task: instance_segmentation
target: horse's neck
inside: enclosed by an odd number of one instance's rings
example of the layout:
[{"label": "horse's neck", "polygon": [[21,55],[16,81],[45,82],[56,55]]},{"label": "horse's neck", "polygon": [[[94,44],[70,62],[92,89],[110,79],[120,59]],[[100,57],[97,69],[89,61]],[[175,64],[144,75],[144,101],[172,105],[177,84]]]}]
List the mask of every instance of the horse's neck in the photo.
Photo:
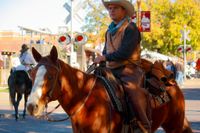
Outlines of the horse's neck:
[{"label": "horse's neck", "polygon": [[[80,106],[79,103],[82,103],[87,96],[92,86],[93,83],[94,85],[94,76],[90,75],[87,74],[66,64],[64,64],[61,66],[63,71],[61,72],[62,74],[60,81],[61,81],[61,88],[63,96],[61,100],[60,98],[60,103],[65,105],[61,105],[64,106],[66,108],[68,113],[72,112]],[[64,102],[62,101],[63,99],[64,101]]]}]

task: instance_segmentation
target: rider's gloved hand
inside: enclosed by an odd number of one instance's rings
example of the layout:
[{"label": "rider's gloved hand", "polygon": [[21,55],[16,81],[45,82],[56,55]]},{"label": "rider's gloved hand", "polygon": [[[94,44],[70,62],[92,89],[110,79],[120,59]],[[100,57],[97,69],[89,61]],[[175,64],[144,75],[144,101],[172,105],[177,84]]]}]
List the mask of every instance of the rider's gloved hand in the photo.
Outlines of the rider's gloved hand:
[{"label": "rider's gloved hand", "polygon": [[97,56],[94,60],[95,65],[96,64],[99,64],[101,62],[106,61],[106,60],[105,56],[101,55]]}]

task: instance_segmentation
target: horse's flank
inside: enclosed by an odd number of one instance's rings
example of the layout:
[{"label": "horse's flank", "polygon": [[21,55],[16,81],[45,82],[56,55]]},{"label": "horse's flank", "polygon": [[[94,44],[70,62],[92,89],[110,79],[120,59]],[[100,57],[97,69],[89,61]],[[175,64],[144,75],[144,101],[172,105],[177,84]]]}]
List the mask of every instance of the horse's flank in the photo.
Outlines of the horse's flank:
[{"label": "horse's flank", "polygon": [[[59,98],[58,99],[61,104],[63,108],[68,114],[69,115],[73,115],[71,116],[72,122],[72,124],[74,132],[85,132],[89,133],[98,132],[106,132],[109,130],[113,132],[119,132],[120,128],[121,127],[115,127],[115,125],[122,125],[121,120],[119,113],[116,113],[111,106],[108,95],[107,94],[104,87],[99,80],[98,78],[96,82],[96,78],[94,75],[90,75],[86,74],[79,70],[70,67],[69,65],[65,64],[61,61],[58,62],[60,62],[61,70],[62,70],[59,77],[61,77],[60,81],[62,81],[61,84],[61,88],[63,96]],[[77,111],[81,106],[82,108],[78,113]],[[86,101],[84,100],[88,97]],[[67,76],[70,75],[72,76]]]}]

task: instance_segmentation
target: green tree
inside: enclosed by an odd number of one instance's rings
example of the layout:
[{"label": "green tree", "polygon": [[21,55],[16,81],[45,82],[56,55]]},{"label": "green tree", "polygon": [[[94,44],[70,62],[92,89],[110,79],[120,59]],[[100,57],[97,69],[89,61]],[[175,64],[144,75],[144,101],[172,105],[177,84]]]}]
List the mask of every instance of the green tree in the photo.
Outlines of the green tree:
[{"label": "green tree", "polygon": [[[177,52],[177,47],[184,43],[180,41],[181,35],[180,30],[183,30],[184,25],[187,25],[187,30],[191,30],[189,36],[191,40],[187,43],[191,45],[194,50],[200,50],[200,34],[199,30],[200,26],[200,0],[176,0],[173,2],[170,0],[143,0],[141,6],[143,11],[147,10],[151,11],[151,32],[146,32],[142,33],[142,42],[143,48],[146,48],[150,50],[159,50],[159,52],[166,54],[172,54],[174,55],[181,54]],[[107,27],[110,22],[107,12],[100,1],[96,0],[86,0],[87,4],[85,8],[88,12],[86,19],[86,24],[83,28],[84,31],[89,33],[95,35],[94,37],[90,38],[90,41],[94,42],[97,38],[101,38],[103,42],[105,33]],[[134,7],[137,7],[136,2]]]},{"label": "green tree", "polygon": [[199,4],[200,2],[197,0],[176,0],[174,3],[169,0],[156,0],[158,1],[153,1],[150,8],[151,12],[151,22],[152,26],[151,31],[150,33],[143,33],[143,39],[144,39],[143,43],[144,47],[145,47],[152,50],[157,49],[161,52],[167,54],[180,54],[178,53],[177,52],[177,47],[182,44],[184,43],[180,41],[181,35],[180,30],[183,30],[184,25],[187,25],[187,30],[190,30],[191,32],[189,35],[192,41],[188,42],[192,46],[194,50],[200,50],[199,44],[200,38],[198,30],[200,26],[200,8]]},{"label": "green tree", "polygon": [[89,38],[89,41],[94,42],[97,40],[101,40],[102,43],[104,41],[105,31],[108,25],[110,20],[109,21],[108,15],[106,11],[104,6],[102,5],[101,1],[97,0],[86,0],[87,4],[85,8],[87,11],[88,12],[86,16],[85,21],[86,25],[82,27],[82,29],[83,31],[88,33],[88,36],[94,35],[93,36],[92,38]]}]

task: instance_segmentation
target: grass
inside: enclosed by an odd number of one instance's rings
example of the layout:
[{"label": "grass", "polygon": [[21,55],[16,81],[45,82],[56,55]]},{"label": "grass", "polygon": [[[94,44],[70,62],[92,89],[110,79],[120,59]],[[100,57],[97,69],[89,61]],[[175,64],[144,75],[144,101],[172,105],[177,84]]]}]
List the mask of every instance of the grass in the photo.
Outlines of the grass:
[{"label": "grass", "polygon": [[8,92],[8,88],[0,88],[0,92]]}]

